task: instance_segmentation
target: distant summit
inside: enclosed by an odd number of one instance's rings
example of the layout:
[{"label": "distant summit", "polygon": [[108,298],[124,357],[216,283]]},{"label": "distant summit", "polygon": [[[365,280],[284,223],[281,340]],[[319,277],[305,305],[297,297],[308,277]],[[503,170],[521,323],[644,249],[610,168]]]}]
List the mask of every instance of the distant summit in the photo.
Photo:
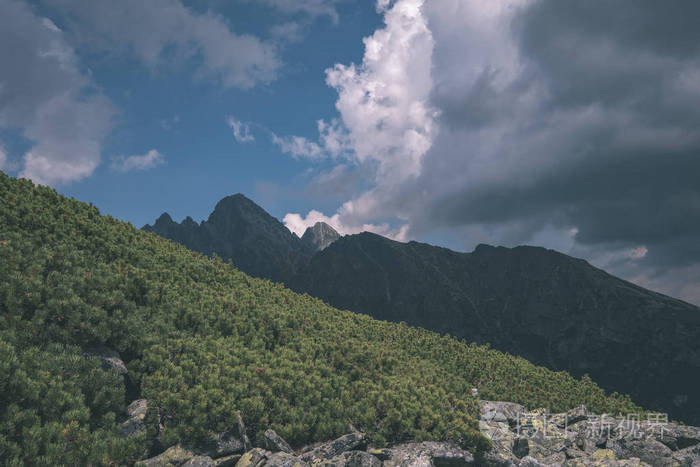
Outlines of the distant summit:
[{"label": "distant summit", "polygon": [[274,281],[287,283],[302,265],[306,263],[311,254],[298,237],[292,233],[280,222],[251,200],[241,194],[234,194],[219,201],[207,220],[198,225],[189,216],[181,223],[176,223],[166,212],[152,225],[143,226],[143,230],[154,233],[180,243],[189,248],[207,255],[216,254],[224,260],[231,260],[238,269],[256,277],[266,278]]},{"label": "distant summit", "polygon": [[312,251],[317,252],[323,250],[332,243],[340,238],[341,236],[338,232],[325,222],[317,222],[311,227],[307,228],[300,240]]}]

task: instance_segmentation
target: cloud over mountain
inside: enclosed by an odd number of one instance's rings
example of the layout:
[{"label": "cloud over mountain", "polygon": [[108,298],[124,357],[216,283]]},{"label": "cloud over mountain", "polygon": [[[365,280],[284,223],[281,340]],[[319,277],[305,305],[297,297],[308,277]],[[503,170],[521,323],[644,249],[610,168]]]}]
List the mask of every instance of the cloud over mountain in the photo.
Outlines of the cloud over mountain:
[{"label": "cloud over mountain", "polygon": [[[606,2],[500,0],[491,2],[447,0],[438,4],[415,0],[379,1],[386,25],[365,40],[365,56],[361,65],[337,65],[327,73],[327,82],[339,92],[336,104],[351,163],[374,167],[375,185],[338,209],[339,221],[357,225],[391,217],[413,237],[438,230],[457,231],[466,249],[482,241],[509,244],[536,242],[547,246],[569,244],[569,252],[668,292],[675,284],[662,278],[681,267],[695,273],[691,280],[699,279],[700,250],[695,240],[700,230],[700,187],[695,179],[700,170],[700,40],[692,21],[700,6],[686,0],[669,7],[650,1],[622,1],[613,8]],[[678,291],[687,299],[698,301],[700,297],[686,287]],[[645,250],[645,255],[624,253]]]}]

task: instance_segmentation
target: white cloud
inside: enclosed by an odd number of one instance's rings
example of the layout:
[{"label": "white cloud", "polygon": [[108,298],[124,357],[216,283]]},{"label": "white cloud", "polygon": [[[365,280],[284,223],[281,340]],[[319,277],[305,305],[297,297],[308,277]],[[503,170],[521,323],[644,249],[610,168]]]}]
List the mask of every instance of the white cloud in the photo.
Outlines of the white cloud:
[{"label": "white cloud", "polygon": [[326,72],[326,82],[338,92],[336,107],[339,112],[355,157],[358,162],[374,161],[379,164],[378,176],[401,179],[420,174],[421,159],[431,146],[437,131],[436,119],[437,111],[430,106],[429,101],[433,81],[431,75],[434,41],[423,12],[423,0],[400,0],[384,13],[385,27],[376,31],[373,35],[364,39],[365,52],[362,64],[358,66],[337,64]]},{"label": "white cloud", "polygon": [[73,37],[83,46],[105,51],[132,54],[153,69],[162,63],[167,51],[168,59],[178,58],[183,62],[194,57],[200,60],[198,76],[217,80],[225,87],[249,88],[261,82],[268,82],[275,78],[280,62],[275,46],[248,34],[237,34],[231,30],[225,18],[212,12],[200,14],[184,6],[180,0],[122,0],[118,2],[107,0],[93,0],[86,2],[79,0],[54,0],[78,27],[72,31]]},{"label": "white cloud", "polygon": [[32,179],[36,183],[54,185],[71,182],[91,175],[99,163],[102,141],[111,128],[114,109],[109,99],[91,89],[91,79],[81,71],[75,52],[66,40],[64,33],[49,19],[38,17],[24,2],[0,1],[0,56],[4,62],[0,70],[0,126],[20,133],[32,146],[23,157],[19,176]]},{"label": "white cloud", "polygon": [[163,155],[155,149],[151,149],[146,154],[140,155],[132,155],[127,157],[123,156],[119,156],[113,159],[112,164],[112,169],[117,172],[124,173],[132,171],[145,171],[159,166],[165,164],[165,159]]},{"label": "white cloud", "polygon": [[400,241],[408,241],[408,225],[403,225],[396,229],[392,229],[387,223],[379,224],[366,223],[362,224],[350,224],[344,223],[341,219],[341,215],[337,213],[329,217],[316,210],[310,210],[305,217],[297,213],[287,213],[283,219],[283,222],[290,231],[301,237],[308,227],[312,226],[318,222],[323,222],[329,225],[342,235],[353,234],[364,232],[372,232]]},{"label": "white cloud", "polygon": [[431,73],[434,42],[423,13],[423,0],[398,0],[389,8],[388,2],[378,3],[378,10],[384,12],[385,27],[364,39],[365,53],[361,65],[346,65],[338,64],[326,71],[326,82],[338,92],[336,106],[341,118],[329,123],[318,121],[319,143],[298,136],[273,139],[283,151],[297,157],[321,158],[341,156],[356,163],[375,167],[376,187],[357,198],[346,202],[331,219],[348,231],[356,231],[370,225],[379,231],[404,238],[408,235],[407,227],[393,231],[386,225],[375,226],[368,220],[389,214],[378,200],[385,197],[384,189],[420,175],[423,157],[430,148],[437,133],[437,111],[429,104],[433,83]]},{"label": "white cloud", "polygon": [[227,123],[232,130],[236,141],[240,143],[244,143],[253,142],[255,139],[254,135],[250,132],[250,126],[246,123],[240,121],[231,116],[227,117]]},{"label": "white cloud", "polygon": [[644,246],[639,246],[639,247],[631,249],[629,252],[629,256],[630,258],[635,260],[645,258],[648,252],[648,249]]},{"label": "white cloud", "polygon": [[325,157],[325,153],[322,148],[318,144],[303,137],[295,136],[281,138],[273,133],[272,138],[273,143],[277,145],[282,152],[292,155],[295,158],[302,158],[317,159]]}]

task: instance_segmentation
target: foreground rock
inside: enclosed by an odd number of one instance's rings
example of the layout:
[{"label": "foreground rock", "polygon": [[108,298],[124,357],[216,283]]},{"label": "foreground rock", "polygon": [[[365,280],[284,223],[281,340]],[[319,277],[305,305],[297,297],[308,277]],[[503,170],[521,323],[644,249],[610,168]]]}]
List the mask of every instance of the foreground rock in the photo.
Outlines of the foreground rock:
[{"label": "foreground rock", "polygon": [[[559,467],[605,466],[612,467],[700,467],[700,428],[672,424],[658,417],[617,419],[609,416],[591,414],[583,405],[565,413],[549,414],[543,409],[528,411],[522,406],[508,402],[481,401],[480,429],[492,442],[492,448],[489,452],[477,455],[446,442],[410,442],[383,448],[368,447],[366,435],[356,431],[331,441],[313,446],[302,452],[295,452],[284,439],[272,430],[264,432],[264,447],[246,448],[247,437],[241,420],[236,430],[218,435],[207,449],[195,449],[194,453],[179,446],[171,447],[160,455],[139,463],[146,466],[235,467]],[[136,411],[145,410],[145,402],[135,401],[133,405]]]},{"label": "foreground rock", "polygon": [[656,415],[634,415],[622,418],[591,414],[582,406],[565,413],[549,414],[543,409],[528,411],[523,407],[507,402],[480,401],[481,416],[480,429],[492,442],[492,448],[480,465],[512,467],[579,466],[700,467],[700,428],[673,424]]}]

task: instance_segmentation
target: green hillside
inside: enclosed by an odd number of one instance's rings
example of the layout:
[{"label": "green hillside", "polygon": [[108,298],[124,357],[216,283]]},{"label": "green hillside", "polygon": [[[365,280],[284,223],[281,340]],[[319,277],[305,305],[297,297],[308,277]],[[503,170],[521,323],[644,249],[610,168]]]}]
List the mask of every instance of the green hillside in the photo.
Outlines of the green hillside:
[{"label": "green hillside", "polygon": [[[0,458],[11,464],[29,463],[34,465],[125,464],[145,455],[148,447],[142,434],[123,441],[119,434],[126,404],[137,397],[149,398],[150,417],[159,416],[163,426],[160,436],[162,448],[178,442],[192,446],[234,425],[239,410],[255,443],[269,426],[296,447],[345,433],[349,422],[367,433],[375,444],[411,439],[452,440],[472,449],[483,449],[487,444],[477,430],[477,402],[468,394],[476,386],[484,399],[515,401],[531,408],[543,406],[557,412],[584,403],[595,413],[638,411],[627,397],[609,397],[589,379],[579,380],[532,365],[525,360],[420,329],[373,320],[367,316],[336,310],[306,295],[298,295],[268,281],[251,278],[218,259],[209,259],[174,243],[107,216],[88,204],[66,199],[47,187],[34,187],[30,181],[11,179],[0,171]],[[130,370],[125,381],[115,370],[103,370],[99,359],[84,352],[97,344],[118,350]]]}]

